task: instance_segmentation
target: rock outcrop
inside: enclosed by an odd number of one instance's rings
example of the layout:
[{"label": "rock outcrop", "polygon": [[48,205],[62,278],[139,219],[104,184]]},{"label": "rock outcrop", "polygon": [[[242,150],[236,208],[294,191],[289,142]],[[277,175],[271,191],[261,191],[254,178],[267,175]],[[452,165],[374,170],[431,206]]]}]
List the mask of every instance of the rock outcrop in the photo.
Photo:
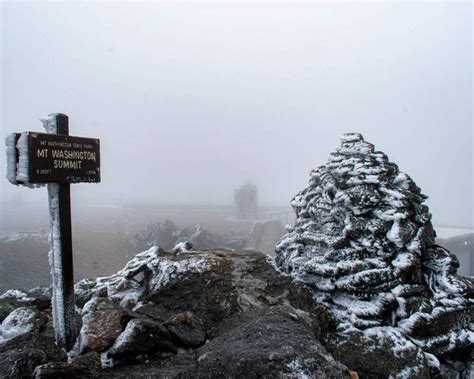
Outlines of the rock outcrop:
[{"label": "rock outcrop", "polygon": [[[329,347],[338,359],[368,376],[378,377],[389,374],[407,377],[426,376],[426,361],[434,374],[445,368],[439,365],[457,361],[469,362],[473,344],[473,334],[470,324],[473,318],[473,282],[456,274],[458,263],[455,255],[435,243],[435,236],[428,207],[423,203],[426,198],[411,178],[390,161],[384,153],[378,151],[359,134],[345,134],[339,148],[331,154],[327,163],[311,171],[309,185],[294,197],[291,203],[297,215],[295,223],[276,246],[277,262],[281,269],[310,286],[316,299],[327,306],[339,322],[338,332]],[[366,354],[353,355],[353,350],[365,348]]]},{"label": "rock outcrop", "polygon": [[[349,369],[336,360],[325,348],[329,337],[335,329],[335,322],[325,309],[316,303],[308,289],[275,269],[274,261],[264,254],[251,252],[207,251],[193,251],[181,253],[167,253],[156,246],[134,257],[118,274],[94,280],[82,280],[76,284],[77,305],[81,312],[82,324],[81,333],[67,361],[53,349],[28,366],[23,366],[23,375],[28,376],[34,373],[35,378],[72,377],[159,377],[174,378],[269,377],[292,378],[297,377],[350,378]],[[20,334],[7,342],[8,346],[0,351],[16,357],[19,362],[28,360],[29,355],[24,347],[27,341]],[[54,347],[53,336],[48,327],[44,325],[31,332]],[[11,370],[6,377],[22,377]],[[50,315],[50,310],[46,309],[40,312]],[[10,359],[8,365],[14,365]]]},{"label": "rock outcrop", "polygon": [[188,241],[192,243],[195,249],[201,250],[214,249],[239,250],[243,249],[248,237],[247,233],[231,231],[225,234],[220,234],[212,233],[205,229],[199,224],[194,225],[183,229],[178,228],[170,219],[163,222],[152,222],[148,224],[145,230],[132,234],[131,241],[138,251],[146,250],[152,246],[159,246],[165,250],[168,251],[181,242]]}]

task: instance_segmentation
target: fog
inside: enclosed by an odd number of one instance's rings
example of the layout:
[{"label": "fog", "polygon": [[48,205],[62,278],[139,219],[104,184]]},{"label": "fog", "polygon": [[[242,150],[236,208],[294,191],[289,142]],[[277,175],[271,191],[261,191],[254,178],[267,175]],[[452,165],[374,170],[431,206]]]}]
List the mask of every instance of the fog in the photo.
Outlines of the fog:
[{"label": "fog", "polygon": [[[261,204],[285,204],[308,183],[309,170],[326,162],[329,153],[337,147],[342,132],[358,131],[410,175],[428,196],[435,223],[473,226],[473,192],[472,57],[472,3],[349,3],[301,5],[240,5],[129,3],[27,3],[1,2],[1,134],[31,130],[43,131],[39,118],[55,111],[69,115],[71,135],[101,138],[102,183],[73,185],[73,203],[105,203],[120,201],[232,204],[234,187],[251,180],[258,185]],[[2,204],[21,198],[46,204],[46,189],[16,188],[5,179],[5,159],[0,166]],[[2,143],[0,155],[6,155]]]}]

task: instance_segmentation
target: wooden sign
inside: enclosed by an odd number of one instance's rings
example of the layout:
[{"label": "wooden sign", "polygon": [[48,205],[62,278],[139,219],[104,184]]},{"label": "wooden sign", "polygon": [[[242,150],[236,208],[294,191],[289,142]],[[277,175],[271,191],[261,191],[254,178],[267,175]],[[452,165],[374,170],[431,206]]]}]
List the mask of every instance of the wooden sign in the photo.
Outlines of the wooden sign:
[{"label": "wooden sign", "polygon": [[47,183],[50,221],[50,238],[51,250],[49,254],[51,267],[53,290],[53,297],[52,308],[56,343],[67,350],[73,348],[78,332],[78,326],[76,322],[73,269],[72,232],[70,196],[70,183],[86,182],[93,183],[100,183],[100,143],[99,139],[69,136],[69,123],[67,115],[58,113],[41,120],[44,124],[47,133],[27,132],[10,134],[6,139],[7,167],[7,178],[12,184],[33,187],[43,183]]},{"label": "wooden sign", "polygon": [[[76,183],[83,182],[96,183],[100,182],[100,139],[79,137],[56,134],[51,134],[32,132],[27,132],[25,138],[27,138],[28,170],[28,183]],[[17,142],[21,135],[17,133]]]}]

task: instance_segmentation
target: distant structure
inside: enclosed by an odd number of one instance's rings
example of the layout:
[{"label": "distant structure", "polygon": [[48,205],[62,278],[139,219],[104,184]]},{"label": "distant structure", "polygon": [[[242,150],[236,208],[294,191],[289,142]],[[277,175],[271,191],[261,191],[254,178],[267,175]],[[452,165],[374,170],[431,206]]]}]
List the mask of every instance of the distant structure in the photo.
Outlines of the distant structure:
[{"label": "distant structure", "polygon": [[249,183],[235,190],[234,195],[235,204],[236,204],[237,215],[236,215],[238,219],[249,220],[254,220],[258,219],[258,202],[257,189],[256,185]]},{"label": "distant structure", "polygon": [[271,256],[275,256],[275,247],[277,243],[285,233],[285,230],[281,224],[280,220],[270,220],[268,221],[254,222],[248,239],[245,245],[244,250],[249,250],[262,252]]}]

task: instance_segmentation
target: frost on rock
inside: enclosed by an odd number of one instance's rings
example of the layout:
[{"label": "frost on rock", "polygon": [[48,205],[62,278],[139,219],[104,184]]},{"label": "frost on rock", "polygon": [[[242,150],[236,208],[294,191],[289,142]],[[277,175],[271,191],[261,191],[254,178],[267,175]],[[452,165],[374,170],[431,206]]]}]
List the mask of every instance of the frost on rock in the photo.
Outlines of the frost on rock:
[{"label": "frost on rock", "polygon": [[176,244],[172,251],[176,253],[180,253],[189,252],[193,249],[193,246],[191,242],[189,241],[183,241]]},{"label": "frost on rock", "polygon": [[12,289],[5,292],[1,295],[0,294],[0,299],[13,299],[21,303],[31,302],[35,299],[31,297],[25,292],[20,290],[14,290]]},{"label": "frost on rock", "polygon": [[304,364],[302,364],[301,359],[295,358],[295,359],[291,361],[287,364],[287,367],[290,371],[284,375],[292,378],[309,379],[311,378],[310,372],[309,374],[304,368]]},{"label": "frost on rock", "polygon": [[[435,236],[428,207],[424,203],[426,197],[410,177],[404,173],[382,153],[356,133],[343,135],[341,146],[331,154],[327,163],[311,171],[309,185],[292,199],[291,204],[296,213],[296,221],[276,246],[277,262],[282,269],[311,286],[316,298],[328,305],[344,327],[365,331],[370,334],[376,328],[385,327],[396,328],[398,334],[390,333],[394,340],[406,337],[424,351],[431,361],[436,358],[461,357],[472,348],[473,333],[469,326],[473,312],[473,284],[468,278],[457,276],[458,259],[447,250],[435,244]],[[400,341],[401,350],[406,342]]]},{"label": "frost on rock", "polygon": [[211,270],[212,266],[212,258],[190,255],[184,258],[174,259],[171,257],[163,258],[159,256],[164,252],[159,247],[155,246],[144,252],[137,254],[133,259],[128,262],[124,268],[112,276],[97,278],[94,286],[92,287],[90,281],[86,283],[82,281],[77,284],[75,288],[81,288],[81,296],[87,296],[83,293],[85,289],[93,296],[104,294],[111,300],[123,307],[131,309],[141,301],[143,296],[150,292],[156,292],[170,284],[172,280],[185,280],[187,276],[206,271]]},{"label": "frost on rock", "polygon": [[27,333],[33,330],[38,322],[38,313],[34,307],[21,307],[12,311],[3,321],[0,325],[0,344],[1,344],[19,335]]}]

